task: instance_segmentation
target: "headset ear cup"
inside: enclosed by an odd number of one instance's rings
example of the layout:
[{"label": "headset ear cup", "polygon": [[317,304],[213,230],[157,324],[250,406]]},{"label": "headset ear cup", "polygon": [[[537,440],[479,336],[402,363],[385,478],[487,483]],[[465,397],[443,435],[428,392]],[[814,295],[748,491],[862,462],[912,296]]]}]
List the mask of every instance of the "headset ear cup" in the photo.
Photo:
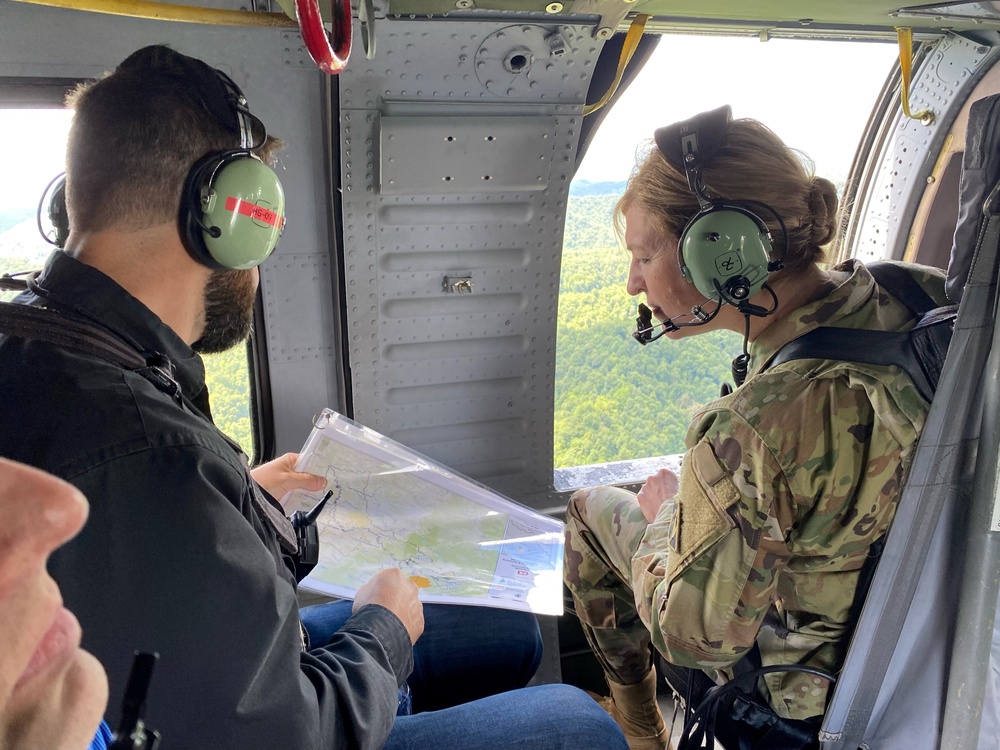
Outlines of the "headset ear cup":
[{"label": "headset ear cup", "polygon": [[219,167],[219,154],[212,154],[197,162],[188,173],[182,192],[181,203],[179,211],[179,226],[182,242],[190,255],[197,261],[215,270],[225,270],[224,266],[215,261],[205,244],[204,237],[205,231],[203,219],[202,190],[207,186],[211,173]]},{"label": "headset ear cup", "polygon": [[249,269],[263,262],[275,248],[284,226],[284,194],[279,180],[273,170],[247,151],[231,151],[209,156],[196,164],[189,174],[184,187],[180,216],[182,236],[189,251],[196,260],[214,269]]},{"label": "headset ear cup", "polygon": [[48,216],[55,230],[55,245],[60,248],[64,248],[70,231],[65,191],[66,187],[65,175],[61,175],[53,187],[48,208]]},{"label": "headset ear cup", "polygon": [[[61,173],[49,182],[40,198],[36,212],[36,223],[39,233],[44,241],[61,249],[65,247],[69,233],[69,222],[65,196],[66,186],[66,178],[65,173]],[[43,221],[43,214],[51,226],[47,228]]]},{"label": "headset ear cup", "polygon": [[766,225],[754,214],[738,205],[718,204],[700,212],[687,224],[678,241],[684,276],[708,299],[721,297],[723,301],[734,305],[751,297],[759,291],[767,280],[772,247]]}]

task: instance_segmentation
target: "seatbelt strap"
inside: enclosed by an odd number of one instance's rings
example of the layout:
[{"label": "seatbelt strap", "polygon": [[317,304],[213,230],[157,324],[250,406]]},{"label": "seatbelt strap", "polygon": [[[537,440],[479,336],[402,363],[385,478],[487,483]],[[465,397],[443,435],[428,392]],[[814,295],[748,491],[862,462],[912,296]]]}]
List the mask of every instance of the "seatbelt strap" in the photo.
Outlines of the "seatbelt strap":
[{"label": "seatbelt strap", "polygon": [[[813,358],[885,366],[897,366],[905,371],[923,398],[929,402],[933,399],[940,373],[934,364],[943,359],[940,349],[947,347],[948,339],[914,342],[913,330],[897,332],[831,327],[820,327],[802,335],[779,349],[763,369],[770,368],[791,360]],[[924,316],[916,326],[924,327],[954,319],[958,306],[940,306],[940,312],[925,317],[925,313],[939,307],[933,299],[905,269],[891,262],[878,261],[866,266],[878,284],[919,318]]]},{"label": "seatbelt strap", "polygon": [[0,302],[0,333],[12,337],[44,341],[58,347],[102,359],[144,377],[159,390],[179,402],[181,398],[181,389],[164,363],[151,363],[142,355],[115,335],[94,324],[74,319],[49,308],[40,308],[9,302]]},{"label": "seatbelt strap", "polygon": [[[820,735],[822,750],[854,750],[861,746],[918,584],[941,511],[945,486],[957,472],[956,463],[959,452],[947,431],[955,416],[968,414],[975,390],[967,387],[968,374],[984,367],[989,345],[972,336],[983,326],[984,310],[977,307],[984,301],[992,309],[998,250],[1000,246],[1000,215],[989,211],[978,238],[965,295],[955,324],[955,337],[941,376],[942,387],[931,407],[897,511],[888,534],[882,560],[858,624]],[[960,370],[967,385],[959,384]],[[991,207],[995,200],[987,200],[986,205]]]}]

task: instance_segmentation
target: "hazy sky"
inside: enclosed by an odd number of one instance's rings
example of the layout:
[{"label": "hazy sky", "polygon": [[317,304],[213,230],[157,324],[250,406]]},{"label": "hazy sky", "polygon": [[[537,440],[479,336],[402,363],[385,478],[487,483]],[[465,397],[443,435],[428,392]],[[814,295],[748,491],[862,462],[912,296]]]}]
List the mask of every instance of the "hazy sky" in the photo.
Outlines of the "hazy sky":
[{"label": "hazy sky", "polygon": [[[897,54],[895,43],[845,43],[772,40],[764,43],[754,38],[709,38],[666,35],[654,55],[605,120],[578,173],[577,180],[624,180],[635,163],[636,145],[652,136],[653,129],[729,102],[736,117],[754,117],[764,122],[790,145],[808,153],[817,164],[817,173],[836,181],[846,176],[854,151],[874,101]],[[57,111],[0,110],[0,135],[9,146],[5,155],[4,179],[0,181],[0,204],[7,208],[34,207],[48,181],[62,170],[64,135],[70,119],[69,113]]]},{"label": "hazy sky", "polygon": [[48,182],[64,170],[65,137],[71,120],[71,113],[63,110],[0,110],[0,138],[10,145],[6,151],[5,158],[4,179],[0,180],[0,205],[8,210],[28,207],[35,208]]},{"label": "hazy sky", "polygon": [[817,173],[834,181],[845,179],[868,116],[899,51],[895,43],[863,42],[821,42],[779,39],[762,42],[755,38],[713,38],[665,35],[643,70],[606,117],[575,178],[587,180],[625,180],[634,164],[637,144],[652,137],[654,129],[730,103],[735,117],[751,117],[762,121],[792,147],[807,153],[817,165]]}]

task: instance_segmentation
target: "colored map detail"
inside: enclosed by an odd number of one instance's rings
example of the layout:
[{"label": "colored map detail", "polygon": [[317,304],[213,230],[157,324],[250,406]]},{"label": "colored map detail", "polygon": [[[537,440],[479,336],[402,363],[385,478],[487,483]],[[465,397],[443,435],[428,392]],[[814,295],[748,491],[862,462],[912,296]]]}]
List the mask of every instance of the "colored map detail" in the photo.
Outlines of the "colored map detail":
[{"label": "colored map detail", "polygon": [[[503,607],[548,614],[562,614],[562,524],[443,470],[419,455],[409,459],[397,443],[392,454],[371,443],[370,432],[315,430],[300,456],[298,469],[326,477],[333,494],[319,517],[320,561],[302,587],[330,595],[350,597],[376,573],[388,567],[399,567],[418,587],[423,601]],[[292,493],[282,500],[287,513],[313,506],[324,493]]]}]

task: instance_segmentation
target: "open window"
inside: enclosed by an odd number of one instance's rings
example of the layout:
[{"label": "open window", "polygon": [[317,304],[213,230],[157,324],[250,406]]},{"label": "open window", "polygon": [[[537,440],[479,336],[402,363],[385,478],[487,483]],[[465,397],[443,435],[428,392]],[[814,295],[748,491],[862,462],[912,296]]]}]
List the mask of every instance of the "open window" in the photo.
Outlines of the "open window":
[{"label": "open window", "polygon": [[[728,103],[736,116],[757,118],[814,160],[817,174],[833,181],[842,193],[861,137],[884,81],[894,68],[898,53],[895,43],[772,39],[763,44],[757,37],[717,37],[708,45],[704,37],[667,35],[601,124],[571,185],[563,244],[556,363],[554,426],[555,488],[562,491],[593,483],[625,483],[643,480],[663,459],[635,460],[683,453],[685,431],[696,409],[718,396],[722,382],[731,381],[730,362],[741,349],[740,335],[724,331],[641,347],[631,338],[638,300],[629,299],[625,290],[628,256],[612,230],[612,210],[635,163],[637,146],[651,139],[655,128]],[[838,61],[820,81],[808,60]]]}]

